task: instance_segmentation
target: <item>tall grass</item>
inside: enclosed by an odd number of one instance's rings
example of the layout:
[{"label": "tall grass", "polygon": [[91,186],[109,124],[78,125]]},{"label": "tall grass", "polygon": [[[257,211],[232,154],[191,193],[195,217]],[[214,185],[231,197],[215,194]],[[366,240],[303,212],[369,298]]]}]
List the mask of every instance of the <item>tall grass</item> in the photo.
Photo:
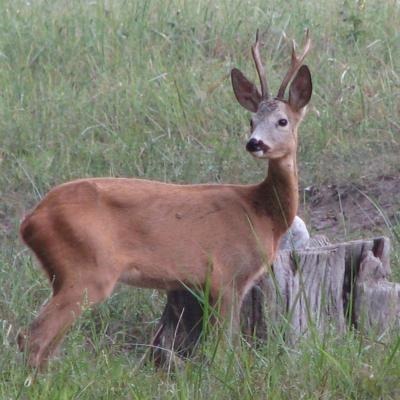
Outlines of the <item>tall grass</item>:
[{"label": "tall grass", "polygon": [[86,313],[69,335],[60,357],[36,383],[31,385],[20,354],[16,354],[15,337],[18,328],[31,322],[49,292],[48,284],[16,237],[20,218],[53,185],[81,176],[135,176],[174,182],[256,182],[265,175],[264,166],[251,159],[242,149],[248,134],[248,114],[235,102],[227,75],[234,65],[256,80],[249,50],[257,27],[261,29],[269,82],[276,91],[289,62],[289,37],[301,38],[305,27],[310,27],[314,45],[307,62],[313,72],[314,90],[310,112],[300,130],[300,183],[355,181],[364,176],[399,172],[400,129],[399,120],[400,7],[397,1],[255,1],[222,0],[68,1],[0,1],[0,343],[0,398],[80,399],[105,398],[270,398],[275,399],[314,398],[399,398],[399,336],[373,341],[352,333],[340,338],[328,334],[324,339],[307,338],[295,349],[287,347],[279,337],[258,348],[222,351],[214,358],[206,352],[168,376],[154,370],[149,363],[136,370],[135,366],[147,347],[164,298],[157,292],[119,289],[108,302]]}]

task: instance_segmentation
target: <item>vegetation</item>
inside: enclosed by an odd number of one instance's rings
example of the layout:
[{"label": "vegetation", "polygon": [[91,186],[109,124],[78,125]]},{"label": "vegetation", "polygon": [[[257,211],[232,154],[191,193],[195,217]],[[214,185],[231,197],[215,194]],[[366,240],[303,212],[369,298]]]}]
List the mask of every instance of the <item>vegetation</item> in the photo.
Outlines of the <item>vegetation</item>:
[{"label": "vegetation", "polygon": [[[15,337],[19,328],[30,323],[50,292],[48,283],[18,239],[19,220],[52,186],[77,177],[100,176],[133,176],[172,182],[256,182],[265,175],[264,166],[246,154],[243,146],[249,130],[247,114],[235,101],[227,75],[235,65],[257,80],[249,50],[257,27],[261,30],[269,82],[276,91],[289,60],[289,37],[301,38],[305,27],[310,27],[314,48],[306,60],[313,73],[314,89],[312,105],[300,132],[299,164],[302,186],[360,180],[366,176],[399,173],[400,128],[399,121],[400,6],[397,1],[374,2],[365,0],[325,1],[198,0],[90,1],[0,1],[0,343],[0,399],[9,399],[180,398],[360,399],[400,397],[400,337],[397,333],[374,339],[352,331],[340,338],[330,331],[322,338],[312,336],[304,339],[295,349],[286,345],[280,333],[261,347],[217,350],[219,341],[211,336],[200,355],[169,374],[155,370],[151,363],[138,363],[145,352],[165,298],[158,292],[120,287],[106,303],[87,312],[71,331],[61,351],[61,357],[50,364],[49,370],[32,382],[33,374],[24,368],[23,355],[16,353]],[[400,215],[396,225],[383,232],[393,238],[393,271],[400,270]]]}]

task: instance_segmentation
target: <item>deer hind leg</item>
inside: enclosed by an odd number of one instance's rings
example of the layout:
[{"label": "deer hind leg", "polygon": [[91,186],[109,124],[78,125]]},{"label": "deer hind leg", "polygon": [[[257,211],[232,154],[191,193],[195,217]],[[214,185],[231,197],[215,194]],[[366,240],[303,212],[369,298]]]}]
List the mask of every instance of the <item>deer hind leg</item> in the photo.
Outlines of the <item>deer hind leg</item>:
[{"label": "deer hind leg", "polygon": [[21,351],[26,351],[28,356],[28,364],[34,368],[42,368],[46,362],[56,350],[62,340],[64,335],[68,329],[82,312],[85,306],[96,304],[107,298],[111,294],[117,279],[108,279],[100,274],[94,275],[94,274],[85,278],[80,276],[79,281],[58,283],[58,286],[49,302],[44,306],[39,315],[30,326],[26,334],[20,334],[18,338],[18,344]]}]

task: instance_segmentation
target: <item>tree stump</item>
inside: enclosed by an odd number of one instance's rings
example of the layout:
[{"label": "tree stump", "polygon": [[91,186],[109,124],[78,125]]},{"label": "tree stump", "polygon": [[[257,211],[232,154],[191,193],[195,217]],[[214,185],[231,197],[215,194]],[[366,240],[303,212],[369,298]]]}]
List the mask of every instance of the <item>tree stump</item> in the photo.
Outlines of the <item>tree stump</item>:
[{"label": "tree stump", "polygon": [[390,271],[387,264],[385,265],[381,257],[377,254],[370,250],[364,250],[362,260],[359,269],[355,287],[354,318],[355,326],[359,329],[379,335],[383,333],[388,327],[394,327],[397,323],[397,330],[400,326],[400,284],[387,281],[387,278]]},{"label": "tree stump", "polygon": [[[256,283],[246,296],[241,311],[242,332],[250,340],[268,340],[269,333],[280,326],[287,342],[292,345],[301,337],[312,330],[320,333],[333,328],[340,332],[344,332],[347,326],[379,333],[400,322],[400,284],[389,282],[390,266],[389,262],[390,242],[388,238],[383,237],[367,240],[360,240],[330,245],[325,237],[310,238],[305,248],[296,250],[284,250],[280,251],[274,264]],[[168,292],[167,302],[159,323],[157,332],[153,340],[152,358],[158,366],[167,363],[174,354],[183,357],[190,357],[195,350],[202,332],[202,323],[203,313],[201,305],[193,294],[186,290],[179,290]]]}]

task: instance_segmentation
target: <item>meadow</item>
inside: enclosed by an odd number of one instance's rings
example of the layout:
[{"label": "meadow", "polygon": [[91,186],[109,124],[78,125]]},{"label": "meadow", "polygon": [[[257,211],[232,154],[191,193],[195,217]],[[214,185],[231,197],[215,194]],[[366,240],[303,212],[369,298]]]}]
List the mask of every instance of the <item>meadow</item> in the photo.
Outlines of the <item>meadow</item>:
[{"label": "meadow", "polygon": [[[395,0],[376,2],[365,0],[323,1],[200,0],[86,1],[2,0],[0,10],[0,399],[301,399],[400,399],[400,336],[398,331],[372,338],[350,329],[344,337],[328,331],[323,337],[310,335],[293,349],[278,335],[261,346],[218,350],[218,342],[211,334],[200,353],[169,374],[155,369],[151,362],[139,361],[145,355],[166,297],[156,291],[119,287],[107,302],[87,311],[70,332],[59,354],[47,371],[36,376],[24,366],[24,355],[17,352],[15,337],[19,329],[29,324],[50,294],[49,285],[30,253],[21,243],[17,234],[21,218],[55,185],[79,177],[105,176],[146,178],[179,183],[255,183],[265,177],[265,165],[249,156],[244,148],[249,132],[249,115],[235,101],[229,78],[230,69],[237,66],[256,82],[256,74],[249,50],[259,27],[263,44],[262,51],[272,92],[276,92],[290,60],[290,37],[300,41],[307,26],[310,30],[314,47],[306,59],[313,76],[314,91],[307,117],[300,128],[298,160],[301,186],[354,183],[400,174],[400,3]],[[350,233],[354,237],[370,237],[378,232],[392,238],[392,268],[395,279],[400,279],[400,213],[396,213],[387,225]],[[385,214],[385,204],[375,204]],[[347,239],[345,231],[339,239]]]}]

